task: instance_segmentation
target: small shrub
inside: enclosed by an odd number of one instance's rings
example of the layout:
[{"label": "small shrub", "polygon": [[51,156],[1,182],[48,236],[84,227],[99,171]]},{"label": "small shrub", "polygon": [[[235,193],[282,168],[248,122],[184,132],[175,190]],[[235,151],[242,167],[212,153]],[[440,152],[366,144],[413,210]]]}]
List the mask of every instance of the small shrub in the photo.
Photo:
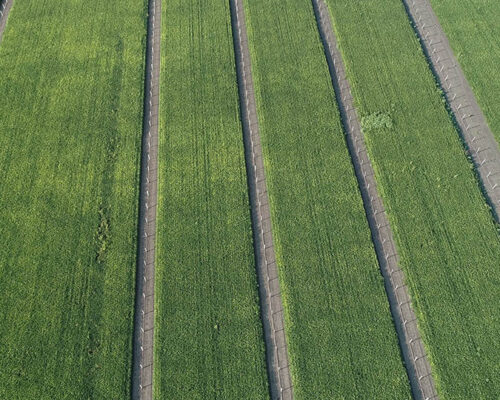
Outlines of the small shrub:
[{"label": "small shrub", "polygon": [[393,122],[391,117],[389,113],[376,112],[362,118],[361,122],[362,128],[365,132],[374,131],[384,129],[393,129]]}]

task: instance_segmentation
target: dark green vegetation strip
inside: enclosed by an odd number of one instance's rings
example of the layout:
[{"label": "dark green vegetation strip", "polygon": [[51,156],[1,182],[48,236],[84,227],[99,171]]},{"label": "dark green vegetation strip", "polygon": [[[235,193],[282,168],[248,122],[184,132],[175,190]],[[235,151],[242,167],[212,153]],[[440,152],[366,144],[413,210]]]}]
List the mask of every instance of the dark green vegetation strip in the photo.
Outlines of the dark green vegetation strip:
[{"label": "dark green vegetation strip", "polygon": [[410,397],[408,380],[401,360],[396,334],[356,180],[342,130],[331,81],[312,6],[309,1],[289,0],[278,2],[255,0],[246,2],[247,23],[266,171],[272,212],[273,232],[285,310],[286,327],[295,397],[299,399],[401,399]]},{"label": "dark green vegetation strip", "polygon": [[500,61],[500,2],[496,0],[431,0],[430,2],[445,32],[468,81],[472,88],[480,105],[497,140],[500,141],[500,88],[500,80],[498,76]]},{"label": "dark green vegetation strip", "polygon": [[358,110],[362,118],[367,145],[398,247],[401,265],[405,272],[419,322],[429,353],[440,397],[454,399],[494,399],[500,391],[500,343],[497,339],[500,328],[498,313],[500,306],[500,243],[498,233],[475,178],[472,168],[465,155],[458,133],[454,128],[400,0],[384,0],[357,2],[342,0],[328,0]]},{"label": "dark green vegetation strip", "polygon": [[342,56],[337,44],[337,40],[331,23],[330,12],[324,0],[312,0],[326,54],[331,76],[340,110],[350,154],[354,165],[366,212],[380,268],[383,276],[393,318],[397,330],[401,352],[403,357],[414,399],[434,400],[437,396],[426,351],[418,329],[417,320],[411,302],[408,289],[404,283],[405,277],[399,265],[399,257],[397,253],[392,231],[378,191],[373,168],[367,153],[365,142],[354,101],[346,74]]},{"label": "dark green vegetation strip", "polygon": [[141,133],[144,63],[145,3],[129,0],[94,2],[75,0],[70,2],[23,0],[14,4],[0,49],[0,177],[0,222],[2,241],[0,254],[0,399],[84,399],[91,398],[124,399],[129,396],[136,245],[139,154]]},{"label": "dark green vegetation strip", "polygon": [[253,251],[251,224],[239,103],[229,5],[229,1],[174,0],[163,4],[161,93],[160,112],[159,194],[157,239],[154,394],[156,399],[269,399],[262,325],[259,313],[257,282]]}]

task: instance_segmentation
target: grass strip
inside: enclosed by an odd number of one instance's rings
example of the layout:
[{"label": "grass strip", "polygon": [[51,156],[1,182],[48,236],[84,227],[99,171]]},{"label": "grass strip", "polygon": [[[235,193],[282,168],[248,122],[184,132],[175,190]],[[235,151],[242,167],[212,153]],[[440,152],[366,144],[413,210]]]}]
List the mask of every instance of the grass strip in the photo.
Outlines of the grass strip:
[{"label": "grass strip", "polygon": [[286,328],[295,398],[396,399],[410,398],[409,384],[401,359],[396,334],[356,180],[341,125],[330,77],[311,2],[295,0],[276,2],[255,0],[246,2],[247,23],[263,148],[271,207],[276,252],[285,311]]},{"label": "grass strip", "polygon": [[465,75],[475,94],[477,100],[482,109],[497,140],[500,141],[500,88],[500,80],[498,76],[498,65],[500,65],[500,26],[498,22],[500,14],[500,2],[493,0],[430,0],[432,6],[448,38],[455,55],[463,70]]},{"label": "grass strip", "polygon": [[163,4],[162,57],[160,108],[159,197],[157,235],[154,396],[158,399],[236,399],[240,398],[269,399],[262,326],[260,317],[243,144],[229,5],[228,1],[173,0]]},{"label": "grass strip", "polygon": [[139,155],[141,134],[144,64],[145,2],[128,0],[97,2],[90,7],[88,1],[76,0],[70,2],[25,0],[15,2],[0,48],[0,176],[0,225],[3,244],[0,249],[0,399],[47,399],[128,398],[130,390],[131,349],[135,269]]},{"label": "grass strip", "polygon": [[500,392],[500,382],[496,378],[500,373],[500,343],[497,339],[500,322],[498,311],[500,307],[499,235],[474,175],[472,164],[467,160],[458,134],[451,121],[401,1],[397,0],[369,0],[361,2],[342,0],[328,0],[358,110],[361,116],[368,149],[395,236],[401,261],[415,306],[421,332],[428,349],[440,399],[491,399]]}]

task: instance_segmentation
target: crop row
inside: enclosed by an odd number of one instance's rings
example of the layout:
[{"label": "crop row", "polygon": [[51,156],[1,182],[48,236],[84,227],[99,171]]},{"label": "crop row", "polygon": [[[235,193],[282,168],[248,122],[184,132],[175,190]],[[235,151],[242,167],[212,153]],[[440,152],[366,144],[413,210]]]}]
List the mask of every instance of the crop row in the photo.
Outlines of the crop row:
[{"label": "crop row", "polygon": [[278,2],[256,0],[245,2],[256,94],[279,274],[284,299],[285,319],[295,397],[299,399],[364,398],[404,399],[410,397],[408,381],[399,352],[396,334],[349,153],[346,144],[332,85],[311,2],[298,0],[285,0]]},{"label": "crop row", "polygon": [[460,141],[410,23],[401,0],[386,0],[355,2],[344,0],[328,0],[339,42],[363,126],[369,153],[373,163],[381,193],[394,231],[399,253],[416,310],[421,333],[428,349],[439,394],[444,398],[462,399],[471,398],[494,398],[499,392],[499,343],[496,338],[500,325],[497,311],[500,307],[499,270],[500,242],[497,230]]},{"label": "crop row", "polygon": [[139,158],[144,66],[145,2],[128,0],[97,2],[90,7],[87,1],[75,0],[70,2],[25,0],[14,2],[0,48],[0,222],[2,242],[0,249],[0,399],[125,398],[129,395],[136,239]]},{"label": "crop row", "polygon": [[498,23],[500,15],[500,2],[493,0],[470,0],[466,1],[454,0],[445,1],[441,0],[431,0],[434,11],[437,15],[468,81],[471,85],[479,103],[497,140],[500,141],[500,88],[500,80],[496,79],[500,62],[500,24]]},{"label": "crop row", "polygon": [[253,251],[249,200],[247,188],[243,141],[229,5],[228,1],[202,2],[194,0],[173,0],[163,6],[161,89],[160,115],[159,192],[157,239],[154,390],[156,399],[183,399],[268,399],[264,342],[259,310],[257,281]]}]

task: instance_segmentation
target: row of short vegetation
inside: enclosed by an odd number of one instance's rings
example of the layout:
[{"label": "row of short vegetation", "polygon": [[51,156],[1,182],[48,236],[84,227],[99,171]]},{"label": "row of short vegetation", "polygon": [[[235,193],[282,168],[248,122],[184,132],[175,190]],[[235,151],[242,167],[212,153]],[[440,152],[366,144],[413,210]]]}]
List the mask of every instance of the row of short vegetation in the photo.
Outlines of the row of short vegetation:
[{"label": "row of short vegetation", "polygon": [[345,139],[329,73],[311,2],[299,0],[284,0],[277,2],[254,0],[245,2],[261,133],[272,215],[273,231],[285,311],[285,319],[295,399],[410,399],[409,383],[399,352],[397,339],[361,198]]},{"label": "row of short vegetation", "polygon": [[500,299],[499,271],[500,249],[499,235],[457,132],[450,118],[404,8],[401,0],[373,0],[358,2],[343,0],[328,0],[359,114],[363,117],[389,112],[392,123],[388,127],[377,122],[378,129],[368,129],[364,132],[380,189],[394,231],[401,260],[416,310],[421,333],[428,350],[440,397],[453,399],[494,399],[500,392],[500,344],[498,340]]},{"label": "row of short vegetation", "polygon": [[496,0],[431,0],[432,5],[446,34],[452,48],[480,105],[497,140],[500,141],[500,88],[500,79],[496,79],[500,62],[500,3]]},{"label": "row of short vegetation", "polygon": [[154,394],[156,399],[268,399],[264,342],[260,317],[243,144],[229,5],[228,1],[173,0],[165,3],[162,18],[163,32],[162,49],[159,195],[157,237]]},{"label": "row of short vegetation", "polygon": [[2,243],[0,250],[0,399],[126,399],[130,394],[131,354],[137,219],[138,177],[144,70],[145,1],[117,0],[94,2],[75,0],[69,2],[25,0],[14,2],[0,48],[0,220]]}]

